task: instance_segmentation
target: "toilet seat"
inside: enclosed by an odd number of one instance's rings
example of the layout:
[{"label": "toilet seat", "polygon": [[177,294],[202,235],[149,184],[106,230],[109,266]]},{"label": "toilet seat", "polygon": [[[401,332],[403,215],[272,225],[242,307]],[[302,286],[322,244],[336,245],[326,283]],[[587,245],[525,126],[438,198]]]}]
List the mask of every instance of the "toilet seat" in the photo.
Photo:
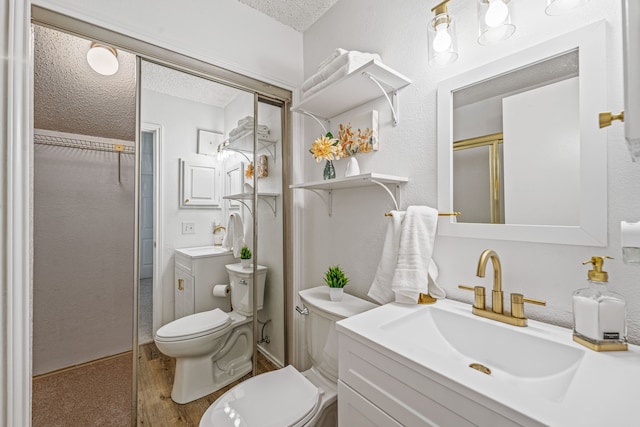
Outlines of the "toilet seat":
[{"label": "toilet seat", "polygon": [[313,417],[319,408],[323,392],[292,366],[288,366],[281,369],[256,376],[237,385],[228,391],[207,409],[200,422],[200,427],[266,427],[303,426]]},{"label": "toilet seat", "polygon": [[159,328],[154,339],[165,342],[180,341],[201,337],[225,329],[231,324],[231,319],[228,314],[218,308],[213,310],[197,313],[177,319]]}]

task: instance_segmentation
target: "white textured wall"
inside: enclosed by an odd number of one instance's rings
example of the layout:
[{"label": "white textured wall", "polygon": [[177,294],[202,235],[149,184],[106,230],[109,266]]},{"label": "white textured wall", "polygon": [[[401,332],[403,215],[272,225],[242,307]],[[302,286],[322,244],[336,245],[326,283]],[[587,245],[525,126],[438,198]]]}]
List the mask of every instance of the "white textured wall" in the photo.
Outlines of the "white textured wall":
[{"label": "white textured wall", "polygon": [[[602,105],[602,111],[617,111],[623,108],[620,3],[616,1],[591,2],[585,7],[563,17],[550,17],[544,14],[544,2],[517,1],[513,4],[517,30],[513,37],[495,46],[484,47],[477,44],[476,10],[474,2],[450,3],[450,10],[457,18],[459,57],[457,62],[443,69],[431,69],[427,63],[427,23],[436,2],[413,1],[391,2],[380,0],[350,0],[339,2],[317,23],[304,33],[304,61],[305,77],[311,75],[319,62],[336,47],[379,52],[385,63],[411,78],[414,83],[400,92],[400,125],[394,129],[390,124],[390,113],[382,101],[372,103],[380,110],[380,152],[366,156],[359,156],[362,170],[409,176],[410,181],[402,190],[402,205],[423,204],[436,206],[436,86],[439,81],[481,65],[599,19],[607,19],[607,59],[608,105]],[[631,162],[624,143],[622,126],[616,124],[602,132],[608,132],[608,196],[603,195],[603,203],[608,203],[609,220],[609,246],[604,248],[443,237],[437,237],[434,256],[440,267],[440,283],[452,298],[471,302],[472,295],[456,288],[458,284],[490,286],[492,278],[479,279],[474,276],[479,254],[486,248],[495,249],[502,258],[504,290],[546,300],[547,307],[527,307],[530,317],[571,327],[571,294],[575,289],[586,286],[586,268],[580,263],[593,255],[610,255],[616,258],[608,263],[612,290],[627,296],[629,335],[632,342],[640,345],[640,268],[622,264],[619,231],[620,220],[640,221],[640,166]],[[334,216],[329,218],[322,203],[312,194],[305,195],[304,226],[303,288],[320,285],[323,272],[329,264],[342,263],[352,280],[346,291],[361,296],[366,295],[379,259],[387,220],[383,215],[392,205],[379,188],[333,192]],[[306,119],[305,141],[297,141],[297,149],[306,151],[319,130],[311,120]],[[305,153],[305,179],[318,180],[323,170]]]},{"label": "white textured wall", "polygon": [[[219,108],[143,89],[141,99],[141,121],[147,123],[162,125],[162,140],[160,149],[162,161],[162,225],[163,239],[161,273],[162,271],[162,325],[174,319],[174,249],[179,248],[213,245],[213,221],[222,221],[222,209],[179,208],[179,159],[195,161],[203,163],[215,161],[213,157],[197,154],[197,141],[198,129],[204,129],[222,131],[224,127],[224,111]],[[195,234],[182,234],[182,221],[195,222]]]},{"label": "white textured wall", "polygon": [[134,182],[134,155],[121,155],[121,184],[118,183],[118,155],[114,153],[35,145],[34,152],[34,232],[33,297],[33,373],[36,375],[130,350],[132,345],[133,297],[132,280],[133,274]]}]

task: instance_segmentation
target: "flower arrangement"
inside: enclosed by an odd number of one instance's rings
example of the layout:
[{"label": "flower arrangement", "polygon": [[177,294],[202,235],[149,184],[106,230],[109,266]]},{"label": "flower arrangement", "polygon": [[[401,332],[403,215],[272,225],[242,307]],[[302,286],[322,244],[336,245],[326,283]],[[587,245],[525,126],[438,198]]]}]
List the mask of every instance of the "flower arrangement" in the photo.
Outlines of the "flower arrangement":
[{"label": "flower arrangement", "polygon": [[241,248],[240,255],[240,259],[243,259],[248,260],[252,258],[252,253],[248,246],[244,246]]},{"label": "flower arrangement", "polygon": [[339,152],[340,157],[346,157],[354,155],[359,152],[365,153],[373,151],[374,144],[373,131],[368,127],[363,130],[358,128],[355,134],[351,127],[350,123],[347,125],[340,124],[338,132]]},{"label": "flower arrangement", "polygon": [[322,160],[326,160],[331,161],[340,159],[339,141],[332,136],[331,132],[327,132],[327,134],[318,138],[313,142],[309,151],[313,155],[317,162],[320,162]]},{"label": "flower arrangement", "polygon": [[343,271],[339,265],[329,267],[325,274],[324,280],[325,284],[331,288],[342,288],[348,284],[349,280],[345,275]]},{"label": "flower arrangement", "polygon": [[254,167],[252,162],[250,162],[246,168],[245,172],[244,173],[246,179],[249,180],[253,178],[254,172]]}]

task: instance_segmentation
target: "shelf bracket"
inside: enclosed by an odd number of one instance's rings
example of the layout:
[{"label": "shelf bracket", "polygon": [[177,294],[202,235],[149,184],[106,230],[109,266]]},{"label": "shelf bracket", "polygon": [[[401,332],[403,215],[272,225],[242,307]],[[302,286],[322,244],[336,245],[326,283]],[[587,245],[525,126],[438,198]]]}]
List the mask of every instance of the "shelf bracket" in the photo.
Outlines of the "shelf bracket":
[{"label": "shelf bracket", "polygon": [[[259,196],[259,200],[263,200],[271,209],[275,218],[277,215],[277,210],[276,197],[268,196]],[[246,207],[249,212],[250,215],[253,216],[253,211],[251,206],[247,203],[241,199],[234,199]],[[267,198],[273,199],[272,203],[268,201]]]},{"label": "shelf bracket", "polygon": [[383,188],[387,193],[393,202],[394,206],[395,206],[395,210],[399,210],[399,198],[400,194],[399,192],[400,188],[398,184],[395,184],[395,197],[394,195],[388,187],[383,183],[373,179],[371,179],[371,182],[376,184]]},{"label": "shelf bracket", "polygon": [[324,190],[325,194],[326,192],[326,198],[320,190],[311,189],[309,188],[305,188],[305,190],[309,191],[317,195],[325,204],[327,206],[328,216],[332,217],[332,190]]},{"label": "shelf bracket", "polygon": [[363,75],[367,77],[377,85],[382,92],[386,99],[388,103],[391,110],[392,116],[392,122],[394,127],[398,125],[399,121],[398,95],[396,90],[391,91],[393,102],[390,98],[387,92],[379,81],[370,73],[364,70]]},{"label": "shelf bracket", "polygon": [[[296,110],[299,112],[310,117],[316,121],[319,124],[323,131],[323,136],[325,136],[328,132],[327,127],[330,127],[330,120],[328,119],[317,116],[310,112],[303,110]],[[322,122],[326,122],[327,126]]]}]

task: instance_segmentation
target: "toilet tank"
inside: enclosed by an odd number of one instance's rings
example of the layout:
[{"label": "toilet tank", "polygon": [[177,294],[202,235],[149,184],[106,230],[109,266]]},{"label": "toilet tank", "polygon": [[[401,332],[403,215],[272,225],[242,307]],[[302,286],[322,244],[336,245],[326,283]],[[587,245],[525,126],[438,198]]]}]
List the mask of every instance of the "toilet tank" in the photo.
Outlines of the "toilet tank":
[{"label": "toilet tank", "polygon": [[[231,310],[244,316],[253,316],[253,308],[251,303],[253,296],[253,267],[245,269],[239,262],[235,264],[229,264],[225,266],[229,276],[229,282],[231,289]],[[263,309],[264,293],[266,279],[267,267],[258,264],[257,271],[257,279],[255,282],[257,286],[257,310]]]},{"label": "toilet tank", "polygon": [[336,302],[329,299],[329,287],[321,286],[300,291],[299,295],[303,303],[308,308],[309,313],[305,320],[305,330],[307,350],[314,368],[322,375],[334,383],[338,382],[338,337],[335,327],[336,322],[343,319],[377,307],[377,305],[354,296],[345,293],[342,301]]}]

